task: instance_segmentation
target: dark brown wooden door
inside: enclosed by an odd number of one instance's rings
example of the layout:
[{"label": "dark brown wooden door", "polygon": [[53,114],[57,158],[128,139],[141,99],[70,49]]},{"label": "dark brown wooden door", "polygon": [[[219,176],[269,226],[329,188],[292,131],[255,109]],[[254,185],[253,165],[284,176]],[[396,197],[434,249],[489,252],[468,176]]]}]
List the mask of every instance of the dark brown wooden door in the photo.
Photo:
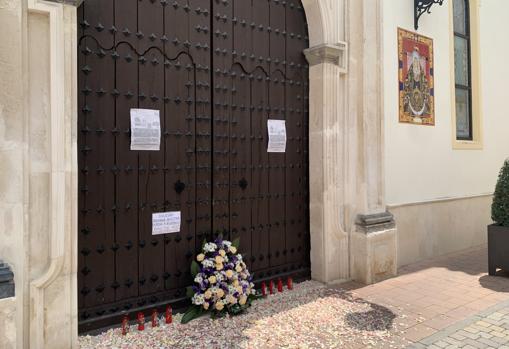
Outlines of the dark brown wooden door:
[{"label": "dark brown wooden door", "polygon": [[[305,276],[309,274],[308,94],[308,67],[302,52],[308,46],[307,29],[303,8],[298,0],[86,0],[79,10],[79,116],[78,120],[79,214],[78,298],[80,331],[116,322],[121,314],[185,301],[185,288],[192,283],[189,266],[202,241],[220,233],[231,239],[240,236],[242,252],[257,280],[272,278],[284,275]],[[160,151],[130,151],[130,112],[132,108],[160,109],[162,134]],[[152,213],[181,210],[182,218],[181,233],[153,237],[151,231]],[[288,142],[286,154],[267,153],[267,119],[286,120]]]}]

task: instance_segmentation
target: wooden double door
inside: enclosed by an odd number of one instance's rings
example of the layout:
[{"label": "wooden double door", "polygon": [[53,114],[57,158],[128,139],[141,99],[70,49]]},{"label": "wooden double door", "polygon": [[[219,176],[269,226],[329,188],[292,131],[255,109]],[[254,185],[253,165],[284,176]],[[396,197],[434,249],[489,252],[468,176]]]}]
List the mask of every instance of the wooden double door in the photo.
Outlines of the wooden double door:
[{"label": "wooden double door", "polygon": [[[307,27],[304,11],[299,0],[86,0],[79,9],[78,20],[79,115],[78,119],[79,217],[78,305],[81,331],[115,322],[123,312],[133,312],[185,300],[185,287],[192,283],[189,267],[203,240],[220,233],[226,238],[241,238],[241,251],[257,280],[287,275],[307,275],[309,271],[308,87],[308,67],[302,51],[308,46]],[[160,110],[161,128],[161,151],[131,151],[130,111],[135,108]],[[287,148],[286,153],[267,153],[267,119],[286,120]],[[180,233],[152,236],[152,213],[181,211],[181,228]]]}]

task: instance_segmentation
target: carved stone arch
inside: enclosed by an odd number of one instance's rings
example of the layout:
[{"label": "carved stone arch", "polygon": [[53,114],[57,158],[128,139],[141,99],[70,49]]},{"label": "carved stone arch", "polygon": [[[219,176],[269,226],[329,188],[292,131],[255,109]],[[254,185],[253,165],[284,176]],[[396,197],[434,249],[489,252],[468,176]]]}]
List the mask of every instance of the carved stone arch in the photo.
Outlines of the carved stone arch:
[{"label": "carved stone arch", "polygon": [[301,0],[306,16],[308,24],[309,37],[310,47],[326,42],[326,36],[327,30],[326,23],[324,23],[323,5],[319,1],[313,0]]}]

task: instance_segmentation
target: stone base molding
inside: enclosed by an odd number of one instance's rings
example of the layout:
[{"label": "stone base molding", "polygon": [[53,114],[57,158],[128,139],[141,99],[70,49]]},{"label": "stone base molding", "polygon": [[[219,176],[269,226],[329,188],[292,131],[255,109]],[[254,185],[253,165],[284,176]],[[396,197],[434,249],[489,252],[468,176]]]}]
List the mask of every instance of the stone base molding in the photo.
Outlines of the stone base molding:
[{"label": "stone base molding", "polygon": [[387,212],[368,215],[359,215],[357,221],[357,230],[352,235],[351,244],[352,258],[352,278],[357,281],[367,284],[372,284],[397,275],[398,262],[397,233],[393,215]]},{"label": "stone base molding", "polygon": [[370,233],[380,231],[390,230],[395,228],[395,224],[394,217],[390,212],[383,212],[367,215],[359,214],[356,223],[357,228],[361,231],[366,233]]}]

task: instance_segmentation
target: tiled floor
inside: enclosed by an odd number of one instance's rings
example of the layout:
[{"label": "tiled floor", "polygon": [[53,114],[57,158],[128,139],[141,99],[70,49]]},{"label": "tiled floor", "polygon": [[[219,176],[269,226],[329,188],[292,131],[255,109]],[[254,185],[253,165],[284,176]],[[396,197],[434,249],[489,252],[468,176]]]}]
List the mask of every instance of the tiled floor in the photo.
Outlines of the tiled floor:
[{"label": "tiled floor", "polygon": [[487,276],[487,252],[485,246],[471,250],[415,264],[402,268],[398,277],[370,286],[364,286],[354,283],[342,284],[340,288],[348,288],[355,295],[375,304],[386,307],[398,316],[393,320],[399,328],[404,327],[402,334],[395,334],[394,343],[409,341],[416,343],[476,314],[493,306],[509,300],[509,277],[500,276],[494,277]]},{"label": "tiled floor", "polygon": [[451,349],[461,348],[468,349],[472,348],[485,349],[509,349],[509,302],[505,301],[489,309],[445,329],[412,345],[409,349],[421,349],[425,348],[434,349],[438,349],[442,348]]}]

